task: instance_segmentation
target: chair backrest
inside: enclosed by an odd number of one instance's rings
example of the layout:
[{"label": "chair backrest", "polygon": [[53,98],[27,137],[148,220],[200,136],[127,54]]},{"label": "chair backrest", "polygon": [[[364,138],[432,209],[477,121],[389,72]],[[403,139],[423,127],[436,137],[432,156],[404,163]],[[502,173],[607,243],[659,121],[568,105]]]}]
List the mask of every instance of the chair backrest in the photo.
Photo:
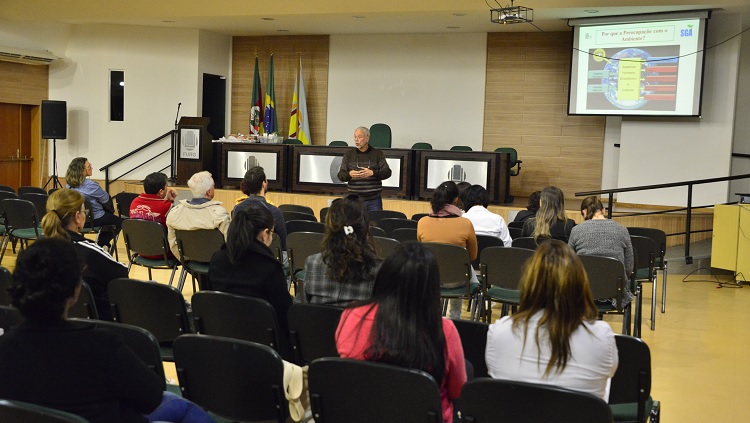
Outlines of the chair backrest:
[{"label": "chair backrest", "polygon": [[166,230],[163,225],[157,222],[137,219],[127,219],[122,222],[122,232],[129,258],[136,253],[143,256],[167,256],[170,250],[166,235]]},{"label": "chair backrest", "polygon": [[638,338],[616,334],[615,338],[618,351],[619,364],[616,372],[611,381],[609,400],[609,404],[638,403],[638,422],[644,421],[647,416],[646,403],[650,396],[651,384],[651,363],[650,350],[647,344]]},{"label": "chair backrest", "polygon": [[[0,190],[0,202],[5,199],[14,199],[18,198],[16,194],[13,192],[8,191],[4,191]],[[2,211],[1,207],[0,209],[0,213]]]},{"label": "chair backrest", "polygon": [[0,329],[6,331],[13,327],[14,327],[21,323],[23,319],[18,309],[10,306],[0,305]]},{"label": "chair backrest", "polygon": [[274,308],[269,302],[263,299],[243,296],[217,291],[201,291],[194,294],[191,299],[192,311],[196,333],[245,340],[269,346],[279,352],[279,326]]},{"label": "chair backrest", "polygon": [[288,311],[288,322],[292,347],[297,363],[309,363],[316,359],[324,357],[338,357],[338,353],[335,340],[335,334],[343,309],[341,308],[323,305],[296,303]]},{"label": "chair backrest", "polygon": [[433,148],[431,144],[426,142],[417,142],[412,145],[411,149],[416,150],[432,150]]},{"label": "chair backrest", "polygon": [[247,421],[268,420],[283,423],[288,413],[288,408],[283,389],[283,364],[281,356],[270,347],[252,342],[207,335],[183,335],[174,342],[175,364],[176,371],[183,396],[208,411],[233,421]]},{"label": "chair backrest", "polygon": [[464,422],[489,422],[498,421],[498,417],[502,416],[502,421],[533,423],[562,422],[591,423],[601,423],[612,422],[611,410],[605,401],[590,394],[571,390],[557,386],[484,378],[470,381],[464,385],[458,402]]},{"label": "chair backrest", "polygon": [[114,318],[116,322],[128,324],[144,328],[153,334],[161,345],[169,345],[179,336],[190,332],[187,308],[182,294],[175,288],[171,286],[149,281],[149,282],[126,278],[120,278],[110,281],[107,288]]},{"label": "chair backrest", "polygon": [[320,233],[306,232],[294,232],[287,235],[287,249],[292,271],[304,268],[306,259],[311,255],[321,253],[324,234]]},{"label": "chair backrest", "polygon": [[619,260],[609,257],[605,257],[586,255],[579,255],[580,258],[588,277],[593,298],[597,299],[618,298],[616,309],[622,312],[624,304],[622,302],[625,286],[625,272],[624,265]]},{"label": "chair backrest", "polygon": [[646,269],[645,272],[639,272],[638,277],[651,280],[654,275],[654,270],[655,260],[660,254],[659,248],[653,239],[643,236],[631,235],[630,237],[632,246],[634,251],[634,270]]},{"label": "chair backrest", "polygon": [[467,248],[452,244],[427,242],[423,244],[429,248],[437,260],[440,276],[440,280],[441,288],[456,288],[466,286],[468,291],[469,285],[471,262]]},{"label": "chair backrest", "polygon": [[509,227],[509,232],[512,240],[513,239],[514,240],[518,238],[522,238],[523,232],[522,228],[513,227]]},{"label": "chair backrest", "polygon": [[293,220],[305,220],[317,222],[317,219],[314,214],[300,212],[294,211],[289,211],[281,210],[284,217],[285,222]]},{"label": "chair backrest", "polygon": [[334,140],[336,141],[332,141],[327,145],[332,146],[344,147],[348,146],[348,143],[344,141],[338,140]]},{"label": "chair backrest", "polygon": [[129,214],[132,201],[140,195],[135,193],[125,192],[120,192],[114,196],[114,202],[115,200],[117,210],[120,217],[130,217]]},{"label": "chair backrest", "polygon": [[[24,229],[37,228],[40,222],[37,212],[36,206],[31,201],[14,198],[9,198],[1,201],[6,221],[6,225],[12,229]],[[42,234],[39,230],[37,235]]]},{"label": "chair backrest", "polygon": [[509,164],[508,162],[509,167],[513,167],[516,165],[518,156],[517,151],[515,148],[507,147],[502,147],[500,148],[496,148],[495,151],[497,153],[508,153],[509,155]]},{"label": "chair backrest", "polygon": [[63,188],[52,188],[47,191],[48,196],[49,195],[51,195],[56,191],[61,189]]},{"label": "chair backrest", "polygon": [[10,306],[11,302],[11,298],[8,290],[12,285],[13,281],[12,274],[9,269],[4,267],[0,266],[0,305],[5,306]]},{"label": "chair backrest", "polygon": [[308,232],[325,233],[325,224],[316,221],[306,220],[290,220],[285,222],[286,226],[287,234],[290,234],[296,232]]},{"label": "chair backrest", "polygon": [[417,241],[417,228],[398,228],[393,230],[391,234],[391,238],[398,240],[400,242]]},{"label": "chair backrest", "polygon": [[478,248],[477,257],[473,262],[472,260],[472,265],[475,269],[479,269],[480,261],[482,252],[485,248],[494,247],[504,247],[504,243],[502,239],[494,236],[484,235],[476,235]]},{"label": "chair backrest", "polygon": [[400,244],[399,241],[392,238],[383,237],[379,236],[374,236],[374,241],[377,254],[380,259],[384,260],[392,254]]},{"label": "chair backrest", "polygon": [[485,355],[487,336],[489,325],[485,323],[461,319],[454,319],[453,322],[459,334],[464,352],[464,356],[473,366],[475,378],[484,377],[488,377],[488,370],[486,364]]},{"label": "chair backrest", "polygon": [[272,233],[272,241],[270,246],[269,247],[271,250],[273,254],[277,259],[277,260],[281,261],[282,259],[281,241],[279,236],[276,232]]},{"label": "chair backrest", "polygon": [[382,218],[377,222],[377,226],[383,229],[387,236],[391,236],[393,230],[400,228],[410,228],[417,229],[417,222],[411,219],[401,218]]},{"label": "chair backrest", "polygon": [[16,193],[15,189],[13,187],[6,185],[4,185],[0,184],[0,191],[6,192],[10,192],[14,194]]},{"label": "chair backrest", "polygon": [[372,236],[385,237],[387,237],[386,231],[381,228],[376,226],[370,226],[370,232]]},{"label": "chair backrest", "polygon": [[277,207],[282,211],[291,211],[310,214],[314,216],[315,214],[312,208],[303,205],[289,204],[282,204]]},{"label": "chair backrest", "polygon": [[525,223],[524,221],[511,221],[507,223],[507,226],[510,228],[514,228],[523,229],[523,227]]},{"label": "chair backrest", "polygon": [[391,210],[378,210],[374,211],[369,211],[367,212],[369,220],[377,225],[378,222],[382,219],[391,218],[406,219],[407,217],[403,212]]},{"label": "chair backrest", "polygon": [[92,291],[90,287],[86,282],[82,282],[82,286],[80,292],[78,300],[68,311],[68,316],[72,318],[89,319],[98,319],[99,315],[95,300],[94,299]]},{"label": "chair backrest", "polygon": [[73,318],[69,320],[83,324],[94,324],[96,327],[111,331],[119,335],[123,341],[141,360],[148,367],[157,374],[162,385],[162,389],[166,389],[166,385],[165,374],[158,341],[148,330],[135,326],[131,325],[100,320],[90,320]]},{"label": "chair backrest", "polygon": [[308,375],[310,397],[313,415],[315,422],[340,423],[356,421],[360,423],[391,422],[442,422],[442,412],[439,388],[434,379],[428,374],[419,370],[409,369],[373,362],[335,358],[321,358],[310,363]]},{"label": "chair backrest", "polygon": [[320,217],[320,222],[325,223],[326,219],[326,216],[329,209],[329,207],[325,207],[321,208],[319,213]]},{"label": "chair backrest", "polygon": [[46,205],[48,197],[47,193],[31,192],[25,192],[27,193],[20,194],[19,198],[32,202],[36,206],[37,215],[41,222],[41,218],[46,214]]},{"label": "chair backrest", "polygon": [[189,261],[195,261],[205,263],[209,263],[214,253],[220,250],[225,243],[224,237],[221,231],[217,229],[199,229],[195,230],[175,230],[175,236],[180,254],[180,259],[182,263]]},{"label": "chair backrest", "polygon": [[93,230],[94,225],[93,224],[94,217],[93,216],[93,210],[91,201],[88,198],[84,197],[84,205],[86,212],[84,227],[85,230]]},{"label": "chair backrest", "polygon": [[653,239],[656,243],[659,249],[659,253],[656,258],[656,266],[663,269],[663,262],[666,252],[666,233],[660,229],[637,227],[628,227],[627,229],[630,235],[643,236]]},{"label": "chair backrest", "polygon": [[24,194],[33,193],[48,195],[47,191],[44,189],[39,187],[27,186],[20,186],[18,190],[18,193],[19,197]]},{"label": "chair backrest", "polygon": [[369,144],[376,148],[391,148],[392,144],[392,134],[390,126],[386,124],[382,123],[374,123],[370,128],[370,135]]},{"label": "chair backrest", "polygon": [[455,145],[457,146],[453,146],[449,149],[452,151],[473,151],[473,150],[470,146],[462,145]]},{"label": "chair backrest", "polygon": [[526,263],[534,254],[533,250],[515,247],[490,247],[483,250],[480,257],[482,280],[488,287],[492,286],[512,290],[518,290],[524,267]]},{"label": "chair backrest", "polygon": [[512,246],[518,248],[523,248],[533,250],[535,250],[538,246],[536,239],[532,237],[520,237],[518,238],[514,238],[512,242]]},{"label": "chair backrest", "polygon": [[418,222],[422,217],[430,216],[429,215],[429,213],[416,213],[411,216],[411,219]]},{"label": "chair backrest", "polygon": [[297,139],[284,139],[282,143],[284,144],[299,145],[303,145],[303,142]]},{"label": "chair backrest", "polygon": [[87,423],[87,420],[82,417],[73,414],[42,406],[18,401],[4,400],[0,400],[0,422],[9,423]]}]

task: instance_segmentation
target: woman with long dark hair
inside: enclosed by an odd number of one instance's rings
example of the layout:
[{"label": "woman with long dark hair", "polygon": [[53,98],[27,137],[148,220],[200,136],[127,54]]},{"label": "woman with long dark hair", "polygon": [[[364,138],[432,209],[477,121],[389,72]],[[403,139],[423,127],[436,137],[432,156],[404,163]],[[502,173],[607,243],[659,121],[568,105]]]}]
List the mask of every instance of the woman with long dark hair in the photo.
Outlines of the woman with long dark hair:
[{"label": "woman with long dark hair", "polygon": [[598,312],[589,287],[587,275],[580,260],[569,246],[557,239],[541,243],[526,266],[520,282],[520,302],[518,311],[497,321],[490,326],[487,337],[486,362],[490,376],[494,378],[555,385],[589,393],[607,400],[609,381],[617,369],[618,356],[614,333],[608,323],[597,320]]},{"label": "woman with long dark hair", "polygon": [[522,210],[517,213],[514,219],[514,222],[523,222],[530,218],[534,218],[540,206],[539,204],[540,200],[540,191],[534,191],[529,197],[527,205],[526,210]]},{"label": "woman with long dark hair", "polygon": [[377,255],[370,229],[370,223],[363,202],[354,194],[333,201],[326,216],[326,228],[321,252],[308,257],[305,264],[305,281],[304,288],[307,301],[311,303],[339,306],[346,306],[352,301],[363,301],[370,298],[376,273],[381,262]]},{"label": "woman with long dark hair", "polygon": [[575,221],[568,219],[565,213],[564,197],[563,193],[559,188],[552,186],[548,186],[541,191],[540,198],[540,206],[535,216],[525,221],[522,231],[522,236],[527,237],[533,237],[538,241],[552,238],[567,241],[572,229],[575,225]]},{"label": "woman with long dark hair", "polygon": [[364,303],[355,303],[343,312],[336,334],[337,347],[340,357],[374,361],[409,368],[424,370],[432,375],[440,387],[444,422],[449,423],[453,421],[453,400],[457,398],[467,378],[462,345],[457,331],[452,321],[441,317],[441,309],[438,267],[434,256],[427,247],[419,243],[409,242],[399,246],[394,254],[385,260],[376,277],[371,300]]}]

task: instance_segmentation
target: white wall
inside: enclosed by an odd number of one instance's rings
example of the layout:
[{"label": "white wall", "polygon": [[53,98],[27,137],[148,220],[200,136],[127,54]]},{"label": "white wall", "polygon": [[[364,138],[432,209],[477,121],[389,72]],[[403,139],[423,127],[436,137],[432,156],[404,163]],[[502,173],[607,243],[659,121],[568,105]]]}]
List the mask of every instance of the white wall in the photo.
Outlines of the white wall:
[{"label": "white wall", "polygon": [[331,35],[329,60],[327,140],[352,140],[354,128],[380,122],[390,124],[393,136],[392,147],[410,148],[415,142],[429,142],[436,149],[448,149],[454,145],[468,145],[477,150],[481,150],[483,125],[487,35],[483,34],[398,34],[376,35]]},{"label": "white wall", "polygon": [[[740,65],[737,92],[737,100],[735,116],[733,153],[750,154],[750,34],[746,33],[741,35],[740,60]],[[729,196],[729,201],[737,201],[738,197],[733,194],[739,193],[750,193],[750,179],[730,181]],[[750,174],[750,158],[733,158],[731,166],[731,175],[737,175]],[[743,16],[744,27],[750,22],[750,14]]]},{"label": "white wall", "polygon": [[18,48],[33,50],[48,51],[60,57],[64,56],[68,41],[73,25],[54,23],[47,23],[25,22],[13,21],[0,18],[0,45]]},{"label": "white wall", "polygon": [[[68,101],[68,141],[58,143],[58,172],[63,176],[70,160],[78,156],[87,156],[94,166],[94,178],[104,178],[103,173],[98,171],[100,167],[174,128],[174,120],[178,102],[182,103],[181,116],[194,116],[198,115],[198,66],[199,30],[109,25],[74,25],[65,54],[66,60],[53,64],[50,68],[49,98]],[[109,70],[125,70],[125,99],[124,122],[109,122]],[[164,141],[157,146],[151,147],[138,159],[118,166],[110,178],[116,176],[168,147],[168,141]],[[150,172],[143,170],[127,175],[125,179],[141,178]],[[170,163],[167,155],[156,161],[160,168]]]},{"label": "white wall", "polygon": [[[728,176],[730,171],[730,163],[734,123],[740,40],[736,38],[706,52],[706,62],[704,80],[702,118],[646,119],[631,117],[623,118],[622,123],[618,183],[619,188]],[[687,194],[686,187],[618,194],[618,201],[629,203],[685,206]],[[707,45],[710,46],[725,40],[741,31],[741,18],[737,16],[716,15],[709,23]],[[693,190],[693,206],[727,202],[728,182],[697,186]]]},{"label": "white wall", "polygon": [[198,75],[197,96],[198,112],[202,113],[203,74],[205,73],[222,76],[226,78],[226,91],[225,128],[229,128],[231,120],[231,88],[232,84],[231,73],[232,37],[227,35],[210,32],[201,30],[199,34]]}]

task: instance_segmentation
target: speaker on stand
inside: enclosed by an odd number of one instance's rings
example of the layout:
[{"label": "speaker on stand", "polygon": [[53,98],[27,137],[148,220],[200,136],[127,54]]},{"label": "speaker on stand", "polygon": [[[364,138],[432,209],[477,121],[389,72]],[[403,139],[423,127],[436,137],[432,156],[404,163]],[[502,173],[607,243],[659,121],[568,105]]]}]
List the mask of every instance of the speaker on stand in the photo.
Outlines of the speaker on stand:
[{"label": "speaker on stand", "polygon": [[43,187],[45,190],[49,184],[52,183],[52,188],[63,188],[58,178],[57,170],[56,149],[56,139],[67,139],[67,110],[66,101],[42,100],[42,139],[53,139],[53,173]]}]

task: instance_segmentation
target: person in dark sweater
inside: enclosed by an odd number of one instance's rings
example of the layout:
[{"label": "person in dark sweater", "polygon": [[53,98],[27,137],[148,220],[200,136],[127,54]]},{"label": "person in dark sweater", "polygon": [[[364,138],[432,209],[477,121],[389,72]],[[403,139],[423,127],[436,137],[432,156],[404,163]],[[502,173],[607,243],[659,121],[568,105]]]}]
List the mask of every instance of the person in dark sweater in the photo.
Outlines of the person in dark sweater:
[{"label": "person in dark sweater", "polygon": [[209,277],[214,290],[266,300],[272,305],[276,313],[280,334],[280,352],[283,358],[291,361],[292,354],[288,333],[287,312],[293,302],[287,287],[286,280],[281,264],[274,256],[270,248],[275,221],[270,211],[261,202],[252,202],[245,207],[236,210],[228,231],[227,241],[224,247],[213,255],[209,265]]},{"label": "person in dark sweater", "polygon": [[382,180],[387,179],[393,174],[382,151],[375,149],[369,145],[369,129],[364,127],[357,127],[354,133],[355,148],[346,152],[338,172],[338,179],[344,182],[348,182],[348,189],[350,193],[357,194],[364,202],[367,211],[382,210]]},{"label": "person in dark sweater", "polygon": [[80,233],[85,221],[84,196],[77,191],[70,189],[61,189],[53,193],[48,199],[46,205],[47,212],[42,219],[42,228],[44,236],[50,238],[60,238],[71,242],[86,264],[83,279],[90,287],[94,298],[100,320],[112,320],[110,304],[107,292],[107,286],[111,280],[118,278],[128,278],[128,269],[124,264],[120,263],[93,241],[87,239]]},{"label": "person in dark sweater", "polygon": [[120,336],[106,329],[98,328],[94,324],[67,321],[68,310],[78,300],[83,262],[70,242],[56,238],[43,238],[19,254],[13,276],[13,284],[10,290],[12,305],[18,309],[25,321],[0,337],[0,398],[32,403],[76,414],[93,423],[121,423],[159,421],[191,423],[207,423],[213,420],[195,404],[164,391],[164,381],[141,361],[123,342]]},{"label": "person in dark sweater", "polygon": [[538,210],[540,206],[539,204],[540,200],[540,191],[535,191],[529,196],[528,203],[526,207],[526,210],[522,210],[518,212],[514,219],[514,222],[524,222],[528,219],[535,217]]},{"label": "person in dark sweater", "polygon": [[261,203],[270,211],[274,219],[274,232],[279,235],[282,250],[286,253],[286,241],[287,233],[286,226],[283,214],[279,208],[271,204],[266,200],[265,195],[267,192],[268,183],[266,175],[263,168],[259,166],[255,166],[247,170],[240,185],[240,189],[247,197],[241,202],[236,204],[232,212],[233,217],[237,211],[242,209],[253,203]]}]

